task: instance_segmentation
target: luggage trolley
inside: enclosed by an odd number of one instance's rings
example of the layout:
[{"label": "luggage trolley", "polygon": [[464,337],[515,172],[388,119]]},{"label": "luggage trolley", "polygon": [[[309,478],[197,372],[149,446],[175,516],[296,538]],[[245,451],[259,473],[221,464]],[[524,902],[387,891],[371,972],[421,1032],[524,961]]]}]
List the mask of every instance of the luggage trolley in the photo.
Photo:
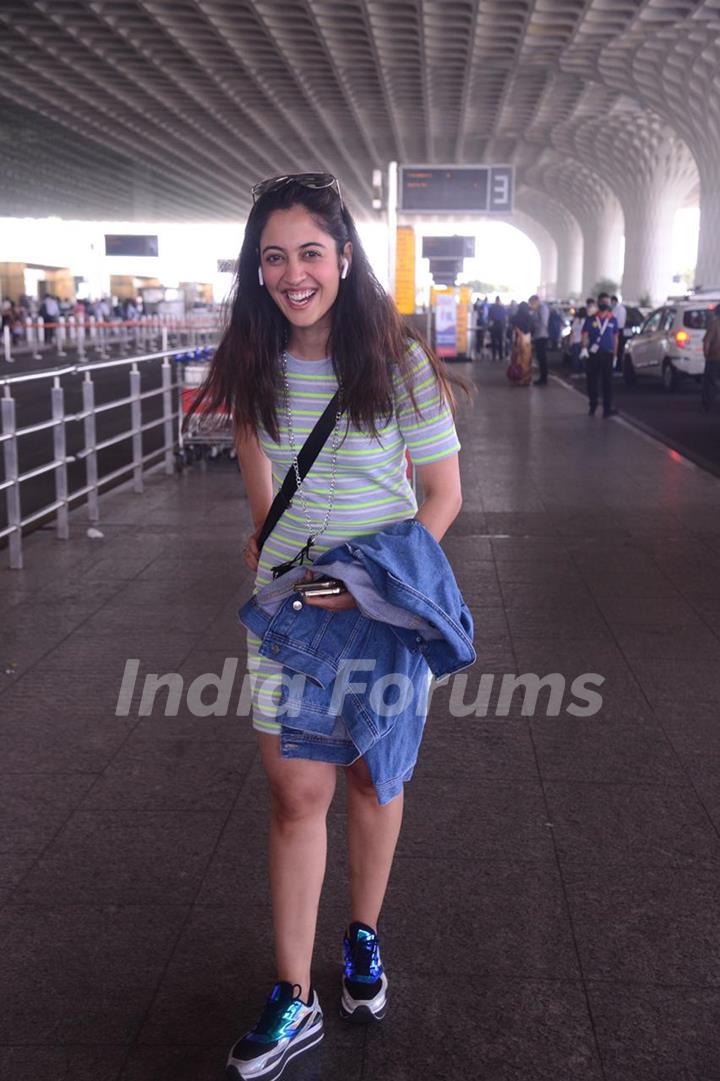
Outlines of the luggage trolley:
[{"label": "luggage trolley", "polygon": [[187,429],[183,431],[183,424],[198,393],[198,389],[205,380],[213,350],[210,346],[176,354],[174,359],[176,363],[180,386],[180,406],[178,414],[178,449],[175,454],[178,471],[197,461],[214,461],[224,457],[236,460],[232,416],[228,413],[210,409],[203,404],[190,420]]}]

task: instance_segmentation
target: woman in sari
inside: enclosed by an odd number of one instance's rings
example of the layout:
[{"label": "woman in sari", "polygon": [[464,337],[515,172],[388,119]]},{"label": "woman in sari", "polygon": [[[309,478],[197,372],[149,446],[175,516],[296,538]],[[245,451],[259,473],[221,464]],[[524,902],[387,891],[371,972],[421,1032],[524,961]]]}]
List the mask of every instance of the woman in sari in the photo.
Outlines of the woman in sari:
[{"label": "woman in sari", "polygon": [[511,383],[518,386],[526,386],[530,384],[532,372],[531,310],[526,302],[521,302],[512,320],[513,332],[510,360],[507,371],[507,376]]}]

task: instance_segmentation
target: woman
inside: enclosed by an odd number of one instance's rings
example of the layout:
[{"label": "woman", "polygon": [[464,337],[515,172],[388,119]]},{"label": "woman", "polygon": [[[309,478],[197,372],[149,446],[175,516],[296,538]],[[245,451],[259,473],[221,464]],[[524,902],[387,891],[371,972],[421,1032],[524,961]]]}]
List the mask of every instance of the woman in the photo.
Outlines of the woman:
[{"label": "woman", "polygon": [[[276,177],[257,185],[240,256],[231,319],[214,357],[204,395],[210,406],[231,408],[237,425],[237,448],[255,530],[247,542],[243,559],[256,574],[255,591],[272,580],[272,567],[295,559],[313,534],[312,559],[343,540],[416,516],[438,542],[461,509],[461,490],[450,378],[404,323],[373,274],[335,178],[325,174]],[[280,757],[276,664],[258,652],[259,640],[248,633],[248,668],[253,678],[253,722],[271,795],[270,873],[277,979],[258,1024],[231,1048],[227,1078],[277,1078],[288,1060],[322,1039],[322,1012],[310,977],[318,905],[326,864],[326,815],[335,791],[336,766],[324,761]],[[380,958],[377,927],[402,818],[402,794],[380,807],[364,760],[360,757],[346,768],[351,911],[344,939],[345,970],[341,990],[343,1015],[352,1020],[380,1020],[385,1010],[387,980]],[[259,553],[257,540],[272,499],[307,436],[339,385],[345,410],[293,500]],[[419,510],[404,469],[407,446],[421,479],[424,498]],[[352,593],[307,600],[333,612],[356,606]]]},{"label": "woman", "polygon": [[530,384],[532,376],[532,313],[528,302],[521,302],[512,318],[513,334],[510,360],[506,374],[511,383],[517,386],[526,386]]},{"label": "woman", "polygon": [[574,371],[581,371],[584,365],[580,357],[582,345],[581,340],[583,327],[586,319],[589,313],[587,307],[581,307],[577,312],[572,322],[571,326],[569,346],[570,359],[572,367]]}]

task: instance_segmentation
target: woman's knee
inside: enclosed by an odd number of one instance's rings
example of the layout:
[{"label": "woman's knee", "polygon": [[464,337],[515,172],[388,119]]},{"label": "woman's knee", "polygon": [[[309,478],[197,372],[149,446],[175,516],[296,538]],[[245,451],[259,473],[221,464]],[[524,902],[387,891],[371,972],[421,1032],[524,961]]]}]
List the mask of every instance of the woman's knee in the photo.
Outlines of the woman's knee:
[{"label": "woman's knee", "polygon": [[280,756],[278,739],[261,736],[259,740],[263,763],[269,784],[273,817],[288,821],[294,821],[326,814],[333,798],[336,782],[336,767],[328,763],[296,759],[285,759]]},{"label": "woman's knee", "polygon": [[320,783],[316,780],[300,778],[289,782],[270,784],[272,814],[277,819],[287,822],[291,822],[320,817],[325,817],[333,798],[334,784],[330,787],[327,783]]}]

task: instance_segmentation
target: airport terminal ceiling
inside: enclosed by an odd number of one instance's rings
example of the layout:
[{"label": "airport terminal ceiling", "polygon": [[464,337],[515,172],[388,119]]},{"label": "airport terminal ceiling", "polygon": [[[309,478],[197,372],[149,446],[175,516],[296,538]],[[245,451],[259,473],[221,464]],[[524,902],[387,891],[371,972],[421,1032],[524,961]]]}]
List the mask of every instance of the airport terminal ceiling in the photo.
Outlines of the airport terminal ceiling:
[{"label": "airport terminal ceiling", "polygon": [[720,0],[232,0],[39,0],[33,3],[3,0],[0,10],[0,166],[3,214],[153,220],[235,220],[248,212],[250,185],[260,178],[282,172],[327,169],[341,176],[351,209],[361,218],[372,217],[372,171],[391,162],[510,163],[517,167],[519,211],[541,219],[598,206],[609,219],[622,208],[627,222],[648,190],[655,218],[668,206],[698,202],[714,234],[720,230],[720,196],[716,180],[720,161]]}]

